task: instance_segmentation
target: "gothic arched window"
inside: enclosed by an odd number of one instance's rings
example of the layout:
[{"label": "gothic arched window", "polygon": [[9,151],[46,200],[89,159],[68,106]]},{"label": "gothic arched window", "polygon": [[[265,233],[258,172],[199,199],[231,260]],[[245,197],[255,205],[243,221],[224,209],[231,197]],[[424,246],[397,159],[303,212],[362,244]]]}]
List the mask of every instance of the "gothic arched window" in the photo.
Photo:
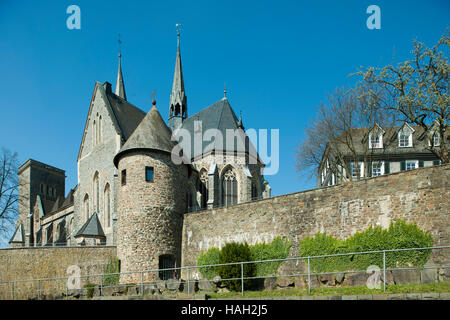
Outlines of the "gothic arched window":
[{"label": "gothic arched window", "polygon": [[104,208],[105,226],[108,228],[112,227],[111,226],[111,209],[110,192],[110,188],[109,184],[106,184],[104,192]]},{"label": "gothic arched window", "polygon": [[93,125],[93,145],[95,146],[97,143],[97,122],[98,121],[94,120]]},{"label": "gothic arched window", "polygon": [[208,197],[208,175],[206,171],[207,170],[202,170],[200,176],[200,183],[201,203],[201,208],[205,208],[207,207]]},{"label": "gothic arched window", "polygon": [[84,198],[84,217],[85,223],[89,218],[89,196],[87,193]]},{"label": "gothic arched window", "polygon": [[237,204],[237,183],[236,176],[233,170],[230,168],[223,174],[222,179],[222,205],[227,206]]},{"label": "gothic arched window", "polygon": [[98,142],[99,144],[102,140],[102,117],[100,114],[98,122]]},{"label": "gothic arched window", "polygon": [[95,209],[98,213],[99,211],[99,203],[100,205],[99,198],[99,174],[97,171],[94,176],[93,184],[94,186],[94,202],[95,200],[94,207],[94,211]]}]

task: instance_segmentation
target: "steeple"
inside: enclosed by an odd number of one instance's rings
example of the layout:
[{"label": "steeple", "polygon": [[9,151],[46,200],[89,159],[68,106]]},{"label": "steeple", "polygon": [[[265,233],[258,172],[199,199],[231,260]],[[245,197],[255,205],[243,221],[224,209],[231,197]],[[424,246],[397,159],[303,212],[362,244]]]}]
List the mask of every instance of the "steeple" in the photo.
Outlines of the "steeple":
[{"label": "steeple", "polygon": [[172,91],[170,97],[169,124],[169,126],[173,131],[181,126],[183,120],[187,118],[187,98],[185,94],[184,82],[183,78],[181,58],[180,49],[180,24],[177,24],[177,51],[176,58],[174,75],[173,80]]},{"label": "steeple", "polygon": [[117,78],[115,92],[116,95],[126,100],[126,96],[123,78],[121,66],[121,56],[120,43],[121,45],[120,35],[118,40],[119,44],[119,64]]}]

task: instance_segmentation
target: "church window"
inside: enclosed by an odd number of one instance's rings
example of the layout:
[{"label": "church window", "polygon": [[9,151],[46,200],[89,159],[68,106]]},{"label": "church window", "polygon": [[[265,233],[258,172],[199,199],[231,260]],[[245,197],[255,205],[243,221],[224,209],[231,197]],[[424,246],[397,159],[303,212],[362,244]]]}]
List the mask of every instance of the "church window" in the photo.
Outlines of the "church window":
[{"label": "church window", "polygon": [[88,194],[86,194],[84,200],[84,217],[85,221],[87,221],[89,217],[89,198]]},{"label": "church window", "polygon": [[100,205],[99,198],[99,174],[97,171],[94,176],[94,198],[95,202],[94,207],[95,205],[94,210],[99,211],[99,203]]},{"label": "church window", "polygon": [[152,167],[145,167],[145,178],[147,182],[154,182],[154,168]]},{"label": "church window", "polygon": [[111,212],[110,193],[110,187],[108,183],[105,188],[104,195],[104,202],[105,200],[104,208],[105,224],[107,228],[110,228],[111,224]]},{"label": "church window", "polygon": [[256,183],[256,181],[252,179],[251,188],[251,196],[252,200],[254,200],[258,198]]},{"label": "church window", "polygon": [[126,171],[125,169],[121,171],[121,185],[124,186],[126,185]]},{"label": "church window", "polygon": [[102,140],[102,116],[99,116],[98,127],[98,142],[99,144]]},{"label": "church window", "polygon": [[93,125],[93,144],[95,147],[97,140],[97,124],[96,120],[94,120]]},{"label": "church window", "polygon": [[186,193],[186,200],[187,208],[187,212],[192,212],[193,210],[193,201],[191,192],[187,192],[189,193]]},{"label": "church window", "polygon": [[227,206],[237,204],[237,183],[236,176],[233,170],[232,169],[228,169],[223,175],[222,180],[222,205]]},{"label": "church window", "polygon": [[207,170],[202,170],[201,174],[200,175],[200,183],[201,203],[201,208],[205,208],[207,207],[208,197],[208,175],[206,171]]}]

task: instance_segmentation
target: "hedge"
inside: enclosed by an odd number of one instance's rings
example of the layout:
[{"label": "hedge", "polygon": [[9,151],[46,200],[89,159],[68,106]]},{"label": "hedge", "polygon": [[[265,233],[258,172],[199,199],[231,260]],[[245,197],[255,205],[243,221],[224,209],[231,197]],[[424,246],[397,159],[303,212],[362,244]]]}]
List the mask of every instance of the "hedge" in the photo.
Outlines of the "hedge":
[{"label": "hedge", "polygon": [[[416,248],[429,247],[433,245],[431,233],[422,231],[416,224],[408,224],[403,220],[399,220],[394,223],[391,223],[389,229],[382,229],[380,226],[372,227],[362,232],[358,232],[351,237],[344,240],[338,239],[323,233],[316,234],[315,237],[308,237],[300,242],[300,256],[304,257],[357,252],[389,250],[393,249]],[[376,265],[382,268],[383,264],[383,253],[375,253],[370,254],[350,255],[337,257],[315,258],[310,260],[311,271],[316,272],[330,272],[337,271],[366,270],[369,265]],[[386,252],[386,268],[405,267],[422,267],[428,260],[432,250]]]},{"label": "hedge", "polygon": [[[277,237],[269,244],[264,243],[252,245],[249,246],[250,254],[250,261],[256,261],[278,259],[284,259],[288,256],[292,243],[288,240],[281,237]],[[204,265],[208,265],[219,264],[219,255],[221,250],[215,248],[211,248],[205,252],[201,252],[197,259],[197,265],[201,266]],[[278,262],[255,263],[257,276],[275,275],[279,267],[284,261]],[[220,274],[219,273],[216,267],[205,267],[198,269],[204,278],[211,279]]]}]

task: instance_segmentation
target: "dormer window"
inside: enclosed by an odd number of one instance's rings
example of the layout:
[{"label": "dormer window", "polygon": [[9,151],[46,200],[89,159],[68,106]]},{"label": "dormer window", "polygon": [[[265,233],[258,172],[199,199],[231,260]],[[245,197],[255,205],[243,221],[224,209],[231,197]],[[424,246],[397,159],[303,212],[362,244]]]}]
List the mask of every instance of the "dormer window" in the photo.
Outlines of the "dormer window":
[{"label": "dormer window", "polygon": [[380,126],[376,125],[373,127],[369,134],[369,149],[376,148],[383,148],[383,134],[385,133],[383,129]]},{"label": "dormer window", "polygon": [[406,122],[400,129],[398,133],[398,146],[401,147],[411,147],[413,146],[413,142],[412,135],[414,131],[414,129],[410,127]]},{"label": "dormer window", "polygon": [[[433,146],[439,146],[440,144],[440,137],[438,133],[437,132],[433,132],[432,135]],[[431,146],[430,140],[428,140],[428,146]]]},{"label": "dormer window", "polygon": [[369,143],[369,148],[381,148],[382,146],[382,136],[380,135],[371,135]]},{"label": "dormer window", "polygon": [[412,147],[412,134],[403,133],[399,133],[399,147]]}]

